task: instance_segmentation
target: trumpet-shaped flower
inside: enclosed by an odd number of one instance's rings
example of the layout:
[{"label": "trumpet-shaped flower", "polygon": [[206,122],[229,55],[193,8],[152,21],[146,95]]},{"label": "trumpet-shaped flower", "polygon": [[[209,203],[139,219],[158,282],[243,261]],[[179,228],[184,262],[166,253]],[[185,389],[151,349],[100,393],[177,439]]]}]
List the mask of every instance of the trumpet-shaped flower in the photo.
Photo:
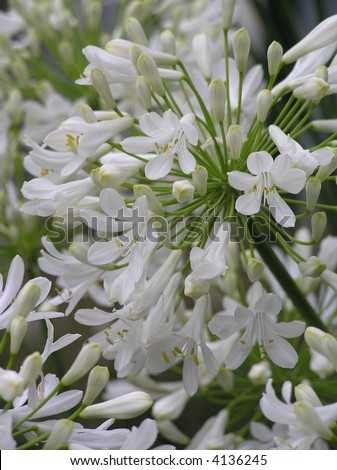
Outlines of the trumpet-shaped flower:
[{"label": "trumpet-shaped flower", "polygon": [[251,215],[259,212],[262,200],[269,205],[271,213],[277,222],[284,227],[291,227],[295,226],[296,219],[292,210],[279,194],[276,188],[279,188],[293,194],[299,193],[304,187],[306,180],[306,175],[304,171],[296,168],[292,168],[292,162],[290,158],[287,154],[281,154],[274,161],[270,154],[265,151],[261,151],[250,154],[247,161],[247,167],[251,174],[239,171],[233,171],[228,173],[228,180],[230,185],[234,188],[245,192],[245,194],[239,197],[236,202],[236,210],[245,215]]},{"label": "trumpet-shaped flower", "polygon": [[263,294],[261,284],[255,283],[252,290],[252,298],[248,309],[239,305],[235,310],[233,315],[220,313],[213,318],[209,324],[211,332],[222,338],[227,338],[237,331],[244,330],[242,336],[237,340],[225,359],[225,364],[227,369],[237,369],[245,360],[251,351],[256,341],[259,346],[261,358],[264,359],[269,357],[274,363],[283,368],[290,368],[294,367],[298,359],[297,353],[294,349],[284,338],[290,338],[298,336],[302,334],[305,328],[305,324],[300,321],[292,321],[288,323],[276,323],[276,317],[279,313],[282,307],[282,303],[280,299],[277,295],[271,293],[267,294]]},{"label": "trumpet-shaped flower", "polygon": [[146,136],[132,137],[128,137],[121,142],[123,149],[128,152],[137,154],[142,153],[156,153],[157,156],[153,158],[146,164],[145,169],[146,177],[152,180],[161,178],[165,176],[170,172],[173,165],[175,155],[177,155],[180,167],[183,172],[187,174],[191,173],[195,169],[196,163],[195,158],[189,150],[186,144],[197,145],[198,141],[198,133],[193,124],[195,118],[192,113],[185,114],[180,120],[170,109],[161,116],[155,112],[147,113],[140,118],[140,127]]}]

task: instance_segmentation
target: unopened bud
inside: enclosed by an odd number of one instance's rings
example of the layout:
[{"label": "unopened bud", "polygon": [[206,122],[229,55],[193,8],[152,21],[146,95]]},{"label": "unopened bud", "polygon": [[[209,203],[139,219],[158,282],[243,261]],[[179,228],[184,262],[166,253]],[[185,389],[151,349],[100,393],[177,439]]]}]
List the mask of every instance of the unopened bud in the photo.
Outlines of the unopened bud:
[{"label": "unopened bud", "polygon": [[306,206],[307,210],[312,211],[315,207],[319,197],[321,189],[321,182],[319,178],[315,177],[310,177],[307,182],[306,185]]},{"label": "unopened bud", "polygon": [[67,40],[63,40],[59,43],[58,47],[58,51],[63,63],[67,65],[70,65],[74,63],[74,49],[72,44]]},{"label": "unopened bud", "polygon": [[193,200],[194,193],[195,189],[194,185],[188,180],[182,180],[178,181],[173,182],[172,191],[173,196],[177,199],[177,201],[181,203],[183,202],[187,202]]},{"label": "unopened bud", "polygon": [[262,123],[266,120],[267,115],[270,109],[271,105],[273,101],[273,97],[272,93],[268,90],[267,89],[263,89],[258,93],[257,98],[257,110],[256,112],[258,121]]},{"label": "unopened bud", "polygon": [[236,160],[238,160],[240,157],[241,150],[243,142],[244,136],[243,130],[241,126],[234,124],[236,125],[231,125],[228,130],[227,137],[227,144],[230,154],[231,159]]},{"label": "unopened bud", "polygon": [[234,56],[237,68],[240,73],[244,73],[246,68],[248,58],[250,49],[250,38],[248,32],[245,28],[241,28],[234,34],[232,42]]},{"label": "unopened bud", "polygon": [[103,391],[109,380],[109,372],[107,367],[95,366],[90,372],[88,379],[87,386],[85,394],[83,398],[83,404],[90,405],[99,395]]},{"label": "unopened bud", "polygon": [[153,402],[152,398],[145,392],[138,391],[136,392],[131,392],[104,402],[88,406],[81,412],[80,417],[83,418],[103,418],[110,419],[108,418],[121,419],[128,419],[136,417],[148,410],[152,406]]},{"label": "unopened bud", "polygon": [[12,66],[12,70],[13,74],[18,82],[24,86],[28,86],[29,85],[30,75],[29,70],[26,64],[23,60],[17,59],[13,62]]},{"label": "unopened bud", "polygon": [[231,26],[232,25],[232,21],[236,0],[221,0],[222,18],[223,29],[228,30]]},{"label": "unopened bud", "polygon": [[92,109],[88,104],[84,103],[79,103],[76,108],[76,110],[77,114],[81,117],[88,123],[93,123],[97,122],[97,119]]},{"label": "unopened bud", "polygon": [[322,181],[334,172],[337,168],[337,157],[335,149],[334,151],[335,155],[333,157],[331,161],[328,165],[322,166],[320,166],[316,174],[317,177]]},{"label": "unopened bud", "polygon": [[225,108],[226,98],[226,88],[224,83],[222,79],[216,78],[210,83],[208,91],[209,95],[210,103],[213,114],[216,121],[220,122],[224,121]]},{"label": "unopened bud", "polygon": [[187,393],[184,388],[182,388],[168,394],[161,398],[156,401],[152,409],[152,413],[153,417],[157,420],[167,420],[165,419],[173,420],[177,419],[182,413],[190,397]]},{"label": "unopened bud", "polygon": [[328,76],[329,76],[328,72],[328,68],[326,66],[322,65],[323,66],[319,66],[315,71],[314,75],[319,78],[327,82],[328,80]]},{"label": "unopened bud", "polygon": [[139,170],[137,166],[123,167],[117,165],[109,164],[103,164],[102,166],[91,171],[90,176],[95,185],[101,189],[106,188],[118,188],[126,181],[132,176],[134,176]]},{"label": "unopened bud", "polygon": [[21,316],[18,316],[14,318],[10,324],[10,353],[14,355],[18,353],[27,330],[27,322],[25,318]]},{"label": "unopened bud", "polygon": [[302,274],[307,277],[311,277],[315,278],[320,277],[322,273],[326,270],[326,264],[322,262],[319,258],[315,256],[310,256],[307,261],[299,263],[299,269]]},{"label": "unopened bud", "polygon": [[330,88],[330,85],[324,80],[320,78],[316,77],[311,77],[305,82],[294,90],[293,94],[295,98],[315,101],[319,101],[326,95]]},{"label": "unopened bud", "polygon": [[208,37],[203,33],[195,36],[192,43],[193,48],[197,63],[200,70],[205,79],[209,80],[211,76],[211,69],[212,63],[211,48]]},{"label": "unopened bud", "polygon": [[43,450],[57,450],[61,448],[65,444],[67,444],[70,437],[74,429],[74,422],[67,419],[61,419],[56,422],[50,434],[46,443],[43,448]]},{"label": "unopened bud", "polygon": [[101,354],[101,347],[99,343],[89,343],[84,346],[76,358],[74,362],[68,371],[63,377],[61,381],[64,386],[68,386],[83,376],[92,369],[99,359]]},{"label": "unopened bud", "polygon": [[129,53],[130,59],[137,72],[138,74],[139,72],[138,65],[137,65],[139,57],[143,54],[142,49],[137,45],[132,45],[130,48]]},{"label": "unopened bud", "polygon": [[90,79],[93,86],[97,92],[101,97],[108,107],[115,109],[116,107],[116,103],[112,95],[109,84],[103,72],[100,69],[96,68],[91,70],[90,75]]},{"label": "unopened bud", "polygon": [[200,165],[196,165],[195,169],[192,173],[192,178],[193,184],[198,193],[202,196],[204,196],[207,192],[207,185],[208,173],[206,168]]},{"label": "unopened bud", "polygon": [[337,341],[332,335],[314,327],[309,327],[305,330],[304,337],[306,342],[310,348],[322,355],[326,357],[334,366],[337,371]]},{"label": "unopened bud", "polygon": [[8,401],[13,401],[17,397],[22,395],[24,390],[24,380],[17,372],[10,370],[5,370],[0,367],[0,396],[3,400]]},{"label": "unopened bud", "polygon": [[327,217],[325,212],[318,212],[314,213],[311,219],[312,240],[316,242],[320,240],[326,228],[327,224]]},{"label": "unopened bud", "polygon": [[164,87],[163,82],[159,74],[158,68],[154,59],[150,56],[146,54],[142,53],[138,59],[137,63],[137,67],[139,71],[146,79],[149,83],[155,93],[156,93],[160,96],[165,96],[166,92]]},{"label": "unopened bud", "polygon": [[167,30],[163,31],[160,38],[161,40],[161,44],[164,52],[175,56],[176,54],[176,42],[175,37],[173,34],[170,30]]},{"label": "unopened bud", "polygon": [[161,436],[170,442],[184,446],[185,446],[189,443],[190,439],[187,435],[182,432],[171,420],[157,420],[156,423],[159,432]]},{"label": "unopened bud", "polygon": [[136,82],[136,88],[137,92],[142,104],[147,111],[150,112],[152,108],[151,92],[151,88],[149,84],[149,83],[144,76],[141,75],[137,77]]},{"label": "unopened bud", "polygon": [[298,385],[294,388],[294,392],[296,400],[297,401],[307,401],[311,403],[315,406],[321,406],[321,403],[318,397],[314,391],[309,385],[303,383]]},{"label": "unopened bud", "polygon": [[273,41],[270,45],[267,52],[268,68],[269,75],[272,77],[276,75],[279,66],[281,62],[283,53],[283,49],[280,43]]},{"label": "unopened bud", "polygon": [[148,205],[149,210],[155,214],[158,215],[162,215],[166,212],[164,208],[153,191],[150,186],[138,184],[133,186],[133,191],[136,198],[138,198],[145,195],[147,199]]},{"label": "unopened bud", "polygon": [[266,360],[261,362],[253,365],[249,371],[248,373],[248,377],[254,385],[264,385],[272,375],[271,369],[269,364]]},{"label": "unopened bud", "polygon": [[100,26],[102,15],[103,8],[102,1],[100,0],[88,0],[84,2],[83,7],[86,22],[88,29],[92,31],[96,31]]},{"label": "unopened bud", "polygon": [[41,372],[42,368],[42,360],[41,356],[39,352],[36,352],[26,357],[20,369],[19,375],[23,378],[24,382],[24,388],[28,387],[30,384],[34,382]]},{"label": "unopened bud", "polygon": [[13,317],[18,316],[27,317],[29,313],[33,310],[37,303],[41,293],[41,289],[39,285],[32,281],[28,281],[28,283],[22,288],[17,297],[13,305],[13,311],[11,316]]},{"label": "unopened bud", "polygon": [[248,262],[247,269],[247,275],[250,282],[254,282],[258,281],[263,273],[265,266],[263,262],[254,258],[250,258]]},{"label": "unopened bud", "polygon": [[6,109],[11,121],[15,125],[20,123],[23,113],[23,101],[22,94],[19,89],[14,89],[10,91],[9,98],[8,98],[5,104]]},{"label": "unopened bud", "polygon": [[149,45],[147,40],[146,35],[140,23],[137,19],[133,17],[130,17],[125,20],[124,27],[127,34],[133,42],[145,46]]}]

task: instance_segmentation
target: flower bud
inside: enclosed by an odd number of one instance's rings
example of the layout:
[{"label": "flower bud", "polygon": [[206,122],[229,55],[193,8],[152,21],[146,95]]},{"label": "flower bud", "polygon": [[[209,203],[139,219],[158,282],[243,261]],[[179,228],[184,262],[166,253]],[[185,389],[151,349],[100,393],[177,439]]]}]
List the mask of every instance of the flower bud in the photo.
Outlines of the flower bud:
[{"label": "flower bud", "polygon": [[280,43],[273,41],[270,45],[267,52],[268,67],[268,71],[270,76],[271,77],[275,76],[277,72],[282,59],[283,51],[283,49]]},{"label": "flower bud", "polygon": [[234,10],[236,2],[236,0],[221,0],[222,18],[222,24],[224,29],[227,30],[231,27]]},{"label": "flower bud", "polygon": [[334,152],[335,154],[329,164],[324,166],[320,166],[316,174],[317,177],[322,181],[331,174],[337,169],[337,156],[335,152],[334,150]]},{"label": "flower bud", "polygon": [[97,92],[106,104],[107,106],[113,109],[117,108],[116,107],[116,103],[112,95],[109,84],[103,72],[97,68],[93,68],[90,73],[90,79],[93,86]]},{"label": "flower bud", "polygon": [[319,258],[315,256],[311,256],[307,261],[299,263],[299,269],[302,274],[307,277],[311,277],[315,278],[320,277],[322,273],[326,270],[326,264],[322,262]]},{"label": "flower bud", "polygon": [[24,390],[24,380],[17,372],[10,370],[5,370],[0,367],[0,395],[3,400],[9,401],[13,401],[17,397],[22,395]]},{"label": "flower bud", "polygon": [[139,71],[146,79],[152,88],[154,92],[161,96],[165,96],[166,92],[164,87],[163,82],[159,74],[158,68],[154,59],[149,55],[142,53],[137,61],[137,67]]},{"label": "flower bud", "polygon": [[329,75],[328,73],[328,69],[326,66],[322,65],[315,70],[315,71],[314,75],[319,78],[327,82],[328,80]]},{"label": "flower bud", "polygon": [[103,164],[103,165],[91,171],[90,176],[95,185],[101,189],[106,188],[118,188],[126,181],[132,176],[134,176],[139,170],[137,166],[123,167],[117,165],[109,164]]},{"label": "flower bud", "polygon": [[57,450],[65,444],[67,443],[74,429],[74,422],[67,419],[61,419],[56,422],[50,434],[46,443],[43,448],[45,450]]},{"label": "flower bud", "polygon": [[17,89],[12,89],[6,102],[5,105],[7,112],[12,122],[12,124],[19,124],[22,118],[23,112],[23,102],[22,93]]},{"label": "flower bud", "polygon": [[314,391],[309,385],[303,383],[298,385],[294,388],[294,392],[296,400],[297,401],[307,401],[311,403],[315,406],[321,406],[321,403],[318,397]]},{"label": "flower bud", "polygon": [[139,72],[139,71],[137,63],[139,58],[142,54],[143,53],[141,48],[140,47],[136,45],[132,45],[130,48],[129,53],[130,59],[138,74]]},{"label": "flower bud", "polygon": [[265,121],[270,108],[273,101],[273,96],[272,94],[269,90],[265,89],[259,92],[257,96],[257,110],[256,112],[258,121],[262,123]]},{"label": "flower bud", "polygon": [[304,56],[313,51],[320,49],[326,45],[331,44],[337,40],[337,15],[333,15],[322,22],[317,26],[307,35],[300,41],[288,51],[283,55],[283,61],[285,64],[289,64]]},{"label": "flower bud", "polygon": [[224,121],[225,108],[226,100],[226,88],[224,83],[222,79],[216,78],[210,83],[208,91],[209,95],[210,103],[213,114],[216,121],[220,122]]},{"label": "flower bud", "polygon": [[62,62],[63,63],[67,65],[72,65],[74,62],[74,49],[72,44],[67,40],[63,40],[59,43],[58,47],[58,51],[61,58]]},{"label": "flower bud", "polygon": [[184,388],[182,388],[168,394],[157,400],[154,404],[152,409],[152,413],[153,417],[157,420],[174,420],[178,418],[183,412],[188,401],[190,397],[187,393]]},{"label": "flower bud", "polygon": [[126,1],[123,3],[127,4],[126,14],[135,17],[140,21],[146,20],[152,14],[153,6],[153,0],[137,0],[132,2]]},{"label": "flower bud", "polygon": [[315,177],[310,177],[307,182],[306,185],[306,206],[307,210],[312,211],[315,207],[319,197],[321,189],[321,182],[319,178]]},{"label": "flower bud", "polygon": [[100,26],[102,16],[103,6],[101,0],[86,0],[83,2],[83,9],[87,26],[90,31],[96,31]]},{"label": "flower bud", "polygon": [[206,168],[200,165],[196,165],[195,169],[192,173],[192,178],[193,184],[195,188],[201,196],[204,196],[207,192],[207,185],[208,173]]},{"label": "flower bud", "polygon": [[144,195],[146,196],[148,204],[148,207],[150,211],[157,215],[162,215],[166,212],[164,208],[153,191],[150,186],[139,184],[133,186],[133,191],[136,198],[138,198]]},{"label": "flower bud", "polygon": [[83,400],[83,405],[90,405],[99,395],[103,391],[109,380],[109,372],[107,367],[95,366],[90,372],[89,374],[86,391]]},{"label": "flower bud", "polygon": [[23,378],[24,382],[24,386],[25,388],[35,381],[38,376],[41,372],[42,368],[42,360],[41,356],[39,352],[36,352],[26,357],[20,369],[19,375]]},{"label": "flower bud", "polygon": [[247,275],[250,282],[254,282],[258,281],[263,273],[265,266],[263,262],[254,258],[250,258],[248,262],[247,269]]},{"label": "flower bud", "polygon": [[231,158],[234,160],[238,160],[240,157],[241,150],[243,142],[244,136],[243,130],[241,126],[239,125],[234,124],[229,127],[227,135],[227,144],[230,154]]},{"label": "flower bud", "polygon": [[311,219],[312,240],[316,242],[320,240],[326,228],[327,222],[327,217],[325,212],[318,212],[314,213]]},{"label": "flower bud", "polygon": [[321,279],[327,284],[336,292],[337,292],[337,274],[328,269],[326,269],[321,275]]},{"label": "flower bud", "polygon": [[175,56],[176,54],[176,42],[175,37],[171,31],[170,30],[166,30],[161,33],[161,37],[160,38],[163,51],[167,53]]},{"label": "flower bud", "polygon": [[305,429],[312,430],[315,434],[324,439],[329,440],[333,437],[333,434],[320,418],[317,412],[314,408],[313,404],[307,401],[298,401],[293,404],[293,409],[295,413],[297,419],[300,425]]},{"label": "flower bud", "polygon": [[10,324],[10,353],[14,355],[18,353],[27,330],[27,322],[25,318],[21,316],[18,316],[14,318]]},{"label": "flower bud", "polygon": [[173,182],[172,191],[173,196],[177,199],[177,201],[181,203],[183,202],[187,202],[193,200],[194,193],[195,189],[194,185],[188,180],[182,180],[178,181]]},{"label": "flower bud", "polygon": [[151,88],[148,81],[147,82],[146,78],[141,75],[137,77],[136,82],[136,88],[137,92],[142,104],[147,111],[150,112],[152,108],[151,92]]},{"label": "flower bud", "polygon": [[271,369],[269,364],[266,360],[261,362],[253,365],[248,373],[248,377],[254,385],[264,385],[272,375]]},{"label": "flower bud", "polygon": [[36,305],[41,294],[41,289],[39,285],[33,281],[28,281],[28,283],[22,288],[17,297],[13,305],[13,311],[11,316],[13,317],[18,316],[27,317],[29,313],[33,310]]},{"label": "flower bud", "polygon": [[81,117],[88,123],[93,123],[97,122],[97,119],[91,107],[87,104],[83,102],[84,103],[79,103],[76,108],[76,110],[77,114]]},{"label": "flower bud", "polygon": [[121,419],[128,419],[136,417],[148,410],[152,406],[153,400],[146,392],[136,391],[138,392],[133,392],[114,398],[110,400],[89,406],[82,411],[80,415],[81,418],[103,418],[110,419],[108,418]]},{"label": "flower bud", "polygon": [[248,58],[250,49],[250,38],[248,32],[245,28],[241,28],[234,34],[232,42],[234,57],[236,63],[237,69],[240,73],[244,73],[246,68]]},{"label": "flower bud", "polygon": [[209,80],[211,76],[211,70],[212,62],[211,49],[207,35],[203,33],[195,36],[192,43],[193,48],[199,69],[206,80]]},{"label": "flower bud", "polygon": [[68,386],[86,374],[96,364],[100,357],[101,353],[101,347],[99,343],[90,343],[85,345],[79,353],[74,362],[68,371],[63,377],[61,381],[64,386]]},{"label": "flower bud", "polygon": [[295,98],[308,100],[319,101],[325,96],[330,88],[330,86],[327,82],[320,78],[316,77],[312,77],[307,80],[301,85],[294,90],[293,94]]},{"label": "flower bud", "polygon": [[304,337],[306,342],[310,348],[327,358],[333,365],[337,372],[337,341],[332,335],[314,327],[309,327],[305,329]]},{"label": "flower bud", "polygon": [[146,36],[146,35],[141,25],[137,19],[133,17],[130,17],[125,20],[124,27],[127,34],[133,42],[144,46],[148,46],[148,42]]},{"label": "flower bud", "polygon": [[21,59],[17,59],[11,64],[13,74],[17,81],[23,86],[29,86],[30,76],[29,70],[25,62]]},{"label": "flower bud", "polygon": [[182,433],[176,425],[172,421],[168,420],[157,420],[156,423],[159,432],[162,437],[168,441],[180,445],[185,446],[189,443],[190,439],[186,434]]}]

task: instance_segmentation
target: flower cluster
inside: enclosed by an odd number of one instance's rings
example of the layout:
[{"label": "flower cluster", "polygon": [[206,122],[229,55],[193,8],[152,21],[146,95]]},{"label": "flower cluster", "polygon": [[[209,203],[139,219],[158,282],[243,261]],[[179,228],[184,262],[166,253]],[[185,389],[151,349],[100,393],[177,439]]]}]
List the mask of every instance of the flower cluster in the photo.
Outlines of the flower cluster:
[{"label": "flower cluster", "polygon": [[[326,19],[287,52],[274,40],[265,51],[268,74],[250,57],[251,41],[247,28],[237,26],[242,4],[233,0],[186,1],[176,22],[176,1],[117,2],[115,7],[124,19],[123,28],[118,25],[108,39],[100,29],[101,1],[81,1],[86,23],[80,45],[71,40],[82,29],[67,2],[35,2],[24,12],[23,2],[17,0],[2,21],[14,21],[7,37],[8,60],[0,71],[4,78],[14,75],[23,91],[36,87],[34,99],[24,97],[7,82],[8,94],[2,134],[13,128],[16,158],[26,149],[19,180],[25,179],[21,187],[20,224],[28,219],[34,240],[36,227],[42,245],[33,272],[53,278],[56,295],[48,279],[39,275],[23,284],[25,264],[18,255],[12,261],[0,299],[1,354],[10,353],[6,369],[0,368],[0,396],[4,403],[0,417],[0,434],[3,448],[135,449],[153,446],[159,433],[167,448],[209,449],[284,448],[298,449],[335,448],[337,413],[327,388],[321,387],[324,406],[312,388],[328,375],[336,384],[337,356],[336,323],[337,261],[333,219],[326,216],[336,211],[335,200],[329,198],[337,167],[337,119],[314,119],[322,101],[327,102],[336,92],[337,15]],[[23,72],[27,53],[35,65],[30,33],[36,30],[73,82],[59,85],[60,94]],[[85,325],[86,342],[59,378],[45,369],[46,359],[80,338],[78,334],[66,334],[55,341],[52,319],[66,319],[81,329]],[[19,352],[30,321],[45,320],[48,335],[42,352],[35,351],[20,362]],[[193,407],[195,397],[218,406],[218,413],[202,421],[197,432],[184,428],[183,417],[187,404]],[[113,420],[134,418],[151,408],[152,416],[130,430],[116,428]],[[96,429],[86,428],[82,421],[91,418],[107,419]],[[66,390],[88,373],[86,390]],[[108,361],[116,379],[109,381],[108,367],[98,365],[101,357]],[[0,162],[9,175],[16,175],[15,170],[0,155]],[[10,220],[19,212],[17,198],[8,210]],[[37,22],[43,12],[48,17],[50,31]],[[22,53],[14,63],[10,57],[16,45]],[[290,369],[297,401],[291,403]],[[271,382],[281,389],[285,404],[278,399]],[[1,231],[10,240],[11,223]],[[56,53],[52,48],[67,29]],[[69,412],[67,419],[56,419],[54,415]],[[149,18],[153,13],[158,23],[154,29]],[[262,421],[262,415],[274,424],[271,428]],[[47,68],[42,67],[41,77],[47,76]]]}]

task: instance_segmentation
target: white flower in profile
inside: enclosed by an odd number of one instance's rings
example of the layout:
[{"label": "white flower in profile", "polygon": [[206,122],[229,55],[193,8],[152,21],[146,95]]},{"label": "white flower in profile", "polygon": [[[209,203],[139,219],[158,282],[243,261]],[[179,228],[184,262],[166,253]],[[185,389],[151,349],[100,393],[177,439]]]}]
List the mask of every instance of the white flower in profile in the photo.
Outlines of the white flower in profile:
[{"label": "white flower in profile", "polygon": [[190,260],[192,272],[185,278],[185,288],[184,293],[188,296],[197,299],[208,292],[212,282],[213,282],[226,272],[227,267],[225,254],[229,242],[230,234],[230,226],[227,224],[223,224],[217,231],[215,239],[210,241],[209,245],[205,248],[193,247],[190,254]]},{"label": "white flower in profile", "polygon": [[288,135],[286,135],[278,126],[272,125],[268,127],[270,136],[280,152],[286,154],[290,157],[294,167],[303,170],[308,178],[318,166],[325,166],[329,164],[334,156],[333,152],[329,147],[324,147],[318,150],[311,152],[305,149],[297,142]]},{"label": "white flower in profile", "polygon": [[186,114],[180,119],[170,110],[166,110],[162,116],[154,112],[144,114],[140,119],[140,128],[146,136],[135,136],[124,139],[121,143],[123,149],[127,152],[138,154],[141,153],[156,153],[157,156],[148,161],[145,167],[145,173],[146,177],[153,180],[161,178],[167,175],[171,170],[176,154],[181,169],[185,174],[189,174],[195,169],[196,163],[195,158],[189,150],[186,144],[197,145],[198,141],[198,132],[194,125],[195,116],[191,113]]},{"label": "white flower in profile", "polygon": [[278,398],[272,386],[272,379],[269,379],[266,386],[266,391],[263,395],[260,401],[260,407],[264,415],[272,422],[287,426],[286,437],[277,435],[273,438],[278,445],[278,440],[288,448],[293,449],[310,449],[315,442],[320,438],[326,440],[333,438],[333,433],[330,428],[337,418],[337,402],[323,407],[315,392],[310,386],[303,384],[296,386],[294,390],[296,400],[295,404],[290,402],[292,388],[290,382],[285,382],[282,387],[282,396],[285,403]]},{"label": "white flower in profile", "polygon": [[270,358],[277,365],[284,368],[293,368],[298,360],[298,356],[295,350],[284,338],[289,338],[296,337],[302,334],[305,328],[305,323],[296,320],[288,323],[281,322],[276,324],[276,318],[282,307],[282,303],[279,297],[272,293],[264,294],[263,289],[260,283],[255,283],[252,288],[251,297],[249,308],[238,306],[232,315],[222,313],[213,317],[209,324],[209,328],[211,332],[224,339],[229,337],[234,333],[240,330],[244,330],[242,336],[236,341],[225,359],[225,365],[227,369],[233,370],[238,368],[246,359],[257,341],[262,359]]},{"label": "white flower in profile", "polygon": [[292,162],[290,157],[286,154],[281,154],[274,160],[270,154],[265,151],[258,151],[249,155],[247,162],[247,167],[251,174],[240,171],[233,171],[228,173],[228,180],[230,185],[234,188],[245,192],[245,194],[240,196],[236,202],[236,210],[245,215],[257,214],[260,210],[262,200],[269,205],[271,213],[277,222],[284,227],[291,227],[295,226],[296,219],[292,210],[279,194],[276,188],[279,188],[290,193],[295,194],[299,193],[303,188],[306,182],[306,176],[305,172],[297,168],[292,168]]}]

